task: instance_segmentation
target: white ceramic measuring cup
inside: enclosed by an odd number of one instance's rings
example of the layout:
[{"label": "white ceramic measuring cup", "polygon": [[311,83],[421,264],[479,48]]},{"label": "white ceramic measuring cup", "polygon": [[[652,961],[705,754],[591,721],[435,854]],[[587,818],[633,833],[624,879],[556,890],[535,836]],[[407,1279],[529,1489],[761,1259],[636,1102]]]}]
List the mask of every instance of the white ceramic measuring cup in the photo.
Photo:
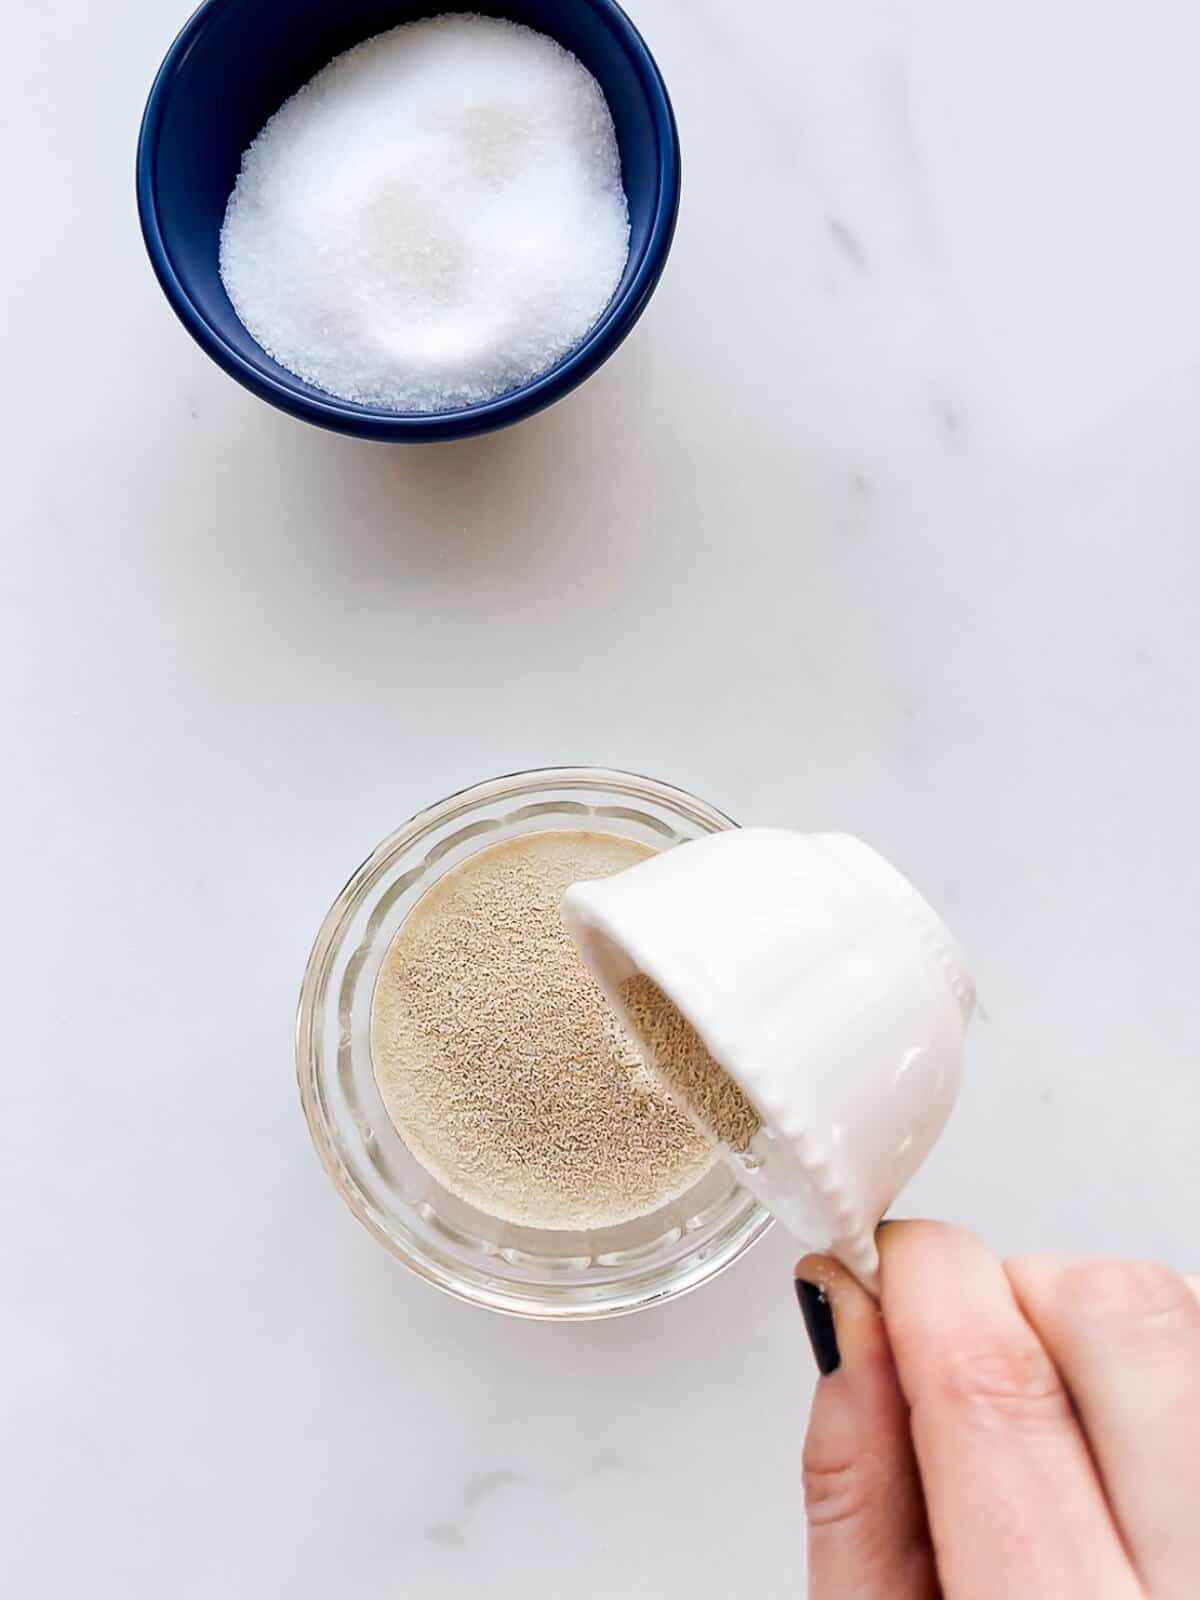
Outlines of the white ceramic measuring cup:
[{"label": "white ceramic measuring cup", "polygon": [[974,987],[953,937],[910,884],[870,848],[850,836],[749,829],[717,834],[667,851],[610,878],[573,885],[563,901],[564,923],[613,1006],[633,1030],[619,987],[634,974],[645,974],[667,996],[754,1105],[763,1123],[745,1153],[721,1147],[747,1188],[810,1249],[831,1252],[873,1293],[879,1289],[875,1226],[926,1156],[947,1121],[960,1085],[964,1036],[975,1005]]}]

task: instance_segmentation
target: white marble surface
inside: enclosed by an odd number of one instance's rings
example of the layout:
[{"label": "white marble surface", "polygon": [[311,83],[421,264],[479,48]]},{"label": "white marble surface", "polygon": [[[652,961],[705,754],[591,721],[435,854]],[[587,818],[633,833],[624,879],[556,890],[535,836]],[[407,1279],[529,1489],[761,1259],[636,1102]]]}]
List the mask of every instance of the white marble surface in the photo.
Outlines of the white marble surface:
[{"label": "white marble surface", "polygon": [[691,787],[749,821],[854,829],[896,858],[942,907],[972,954],[992,1021],[975,1036],[966,1099],[909,1206],[976,1225],[996,1246],[1153,1252],[1195,1269],[1200,1097],[1197,694],[1200,689],[1200,100],[1194,92],[1200,13],[1188,0],[1019,0],[988,8],[947,0],[635,1],[676,98],[686,154],[685,209],[669,276],[634,339],[586,390],[516,432],[463,446],[389,451],[315,433],[260,406],[209,365],[169,315],[143,259],[132,208],[132,148],[145,87],[185,8],[159,0],[43,0],[8,19],[5,295],[0,661],[4,741],[6,1072],[0,1135],[0,1489],[9,1593],[118,1600],[338,1600],[347,1595],[789,1600],[803,1591],[797,1456],[813,1378],[778,1233],[713,1287],[659,1313],[582,1330],[507,1323],[454,1304],[403,1273],[342,1210],[312,1156],[293,1092],[291,1010],[311,934],[351,865],[407,812],[465,782],[522,765],[587,760],[647,770]]}]

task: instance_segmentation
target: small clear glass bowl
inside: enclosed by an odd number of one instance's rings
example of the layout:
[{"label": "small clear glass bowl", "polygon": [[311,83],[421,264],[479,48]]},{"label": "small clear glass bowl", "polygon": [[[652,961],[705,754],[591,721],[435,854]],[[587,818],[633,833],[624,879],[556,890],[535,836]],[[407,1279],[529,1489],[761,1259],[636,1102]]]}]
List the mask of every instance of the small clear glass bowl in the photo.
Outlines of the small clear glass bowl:
[{"label": "small clear glass bowl", "polygon": [[734,826],[729,818],[685,792],[646,778],[603,769],[561,768],[518,774],[478,785],[419,814],[377,848],[343,890],[324,921],[304,974],[298,1015],[297,1066],[303,1108],[321,1162],[350,1209],[381,1243],[422,1278],[453,1295],[499,1312],[556,1320],[597,1318],[631,1312],[687,1292],[716,1275],[760,1238],[772,1220],[719,1160],[688,1192],[649,1215],[613,1228],[581,1232],[525,1228],[495,1219],[449,1193],[410,1153],[388,1117],[374,1077],[369,1040],[373,990],[387,949],[415,903],[438,878],[483,847],[530,832],[580,829],[615,834],[661,849]]}]

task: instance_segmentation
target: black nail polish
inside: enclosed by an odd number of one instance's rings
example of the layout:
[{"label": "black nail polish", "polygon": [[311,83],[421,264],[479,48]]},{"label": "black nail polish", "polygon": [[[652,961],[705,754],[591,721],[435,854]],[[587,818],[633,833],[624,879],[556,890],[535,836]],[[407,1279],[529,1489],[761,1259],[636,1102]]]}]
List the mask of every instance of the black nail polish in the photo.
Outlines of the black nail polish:
[{"label": "black nail polish", "polygon": [[841,1360],[832,1308],[825,1293],[818,1285],[799,1279],[794,1282],[797,1296],[819,1372],[826,1377],[838,1369]]}]

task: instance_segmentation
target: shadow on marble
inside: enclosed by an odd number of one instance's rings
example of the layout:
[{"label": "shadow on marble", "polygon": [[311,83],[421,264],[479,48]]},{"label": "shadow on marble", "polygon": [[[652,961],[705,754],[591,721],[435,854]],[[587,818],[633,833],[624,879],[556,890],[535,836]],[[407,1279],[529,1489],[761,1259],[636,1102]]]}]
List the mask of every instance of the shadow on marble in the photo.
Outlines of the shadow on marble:
[{"label": "shadow on marble", "polygon": [[372,444],[299,428],[288,418],[268,416],[259,443],[271,459],[269,470],[287,480],[306,508],[295,524],[297,561],[309,560],[322,568],[367,562],[380,578],[411,582],[415,576],[456,562],[537,569],[547,556],[546,524],[581,511],[603,477],[621,470],[637,446],[645,403],[638,346],[634,339],[601,374],[555,407],[508,430],[454,443],[404,446]]}]

